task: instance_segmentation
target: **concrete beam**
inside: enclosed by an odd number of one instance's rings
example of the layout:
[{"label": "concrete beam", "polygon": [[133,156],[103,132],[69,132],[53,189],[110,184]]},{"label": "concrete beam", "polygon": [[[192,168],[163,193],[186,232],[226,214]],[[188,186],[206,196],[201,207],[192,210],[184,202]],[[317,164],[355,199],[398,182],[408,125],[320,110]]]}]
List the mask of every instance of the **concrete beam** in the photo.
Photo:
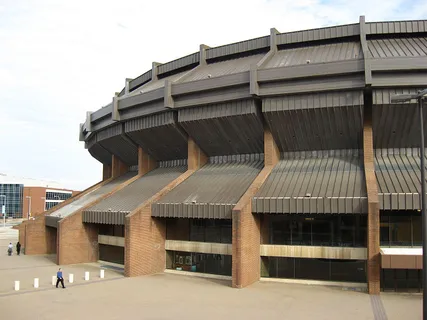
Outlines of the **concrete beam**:
[{"label": "concrete beam", "polygon": [[365,21],[365,16],[360,16],[359,22],[360,28],[360,40],[363,54],[365,74],[365,86],[371,86],[372,84],[372,75],[371,64],[371,60],[369,57],[369,51],[366,36],[366,29],[367,29]]}]

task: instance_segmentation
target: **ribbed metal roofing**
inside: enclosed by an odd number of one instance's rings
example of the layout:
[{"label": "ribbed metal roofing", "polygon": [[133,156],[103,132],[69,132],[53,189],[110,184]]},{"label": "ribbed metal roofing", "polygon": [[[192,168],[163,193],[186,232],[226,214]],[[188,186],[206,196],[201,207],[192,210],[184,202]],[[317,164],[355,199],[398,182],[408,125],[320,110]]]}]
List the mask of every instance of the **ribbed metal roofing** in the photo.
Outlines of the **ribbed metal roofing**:
[{"label": "ribbed metal roofing", "polygon": [[[404,89],[396,88],[394,89],[381,89],[373,90],[373,128],[374,148],[413,148],[419,146],[419,138],[420,134],[418,108],[416,103],[412,103],[390,104],[391,95],[400,94],[413,94],[417,92],[417,88]],[[427,126],[427,113],[424,113],[424,122]],[[427,131],[426,136],[427,139]]]},{"label": "ribbed metal roofing", "polygon": [[144,151],[152,155],[155,159],[160,161],[176,159],[182,159],[187,157],[187,137],[183,130],[178,128],[175,119],[176,115],[172,111],[159,114],[142,117],[125,122],[125,130],[132,140],[142,147]]},{"label": "ribbed metal roofing", "polygon": [[378,184],[380,204],[380,208],[386,210],[407,210],[420,209],[420,201],[419,194],[421,189],[420,168],[420,156],[419,149],[377,149],[375,156],[375,170]]},{"label": "ribbed metal roofing", "polygon": [[404,57],[414,57],[427,56],[427,37],[414,37],[412,38],[404,38],[382,39],[376,39],[368,40],[368,46],[369,52],[371,57],[376,58]]},{"label": "ribbed metal roofing", "polygon": [[254,55],[240,58],[217,62],[198,67],[198,68],[193,70],[190,74],[183,79],[182,82],[186,82],[217,77],[232,74],[248,71],[251,65],[259,62],[264,55],[265,54],[258,54]]},{"label": "ribbed metal roofing", "polygon": [[129,94],[128,96],[136,95],[141,93],[141,91],[144,93],[152,91],[161,88],[163,88],[165,84],[165,81],[168,80],[172,82],[179,80],[182,77],[190,71],[185,71],[179,73],[168,76],[157,80],[151,81],[145,84],[141,87],[134,91]]},{"label": "ribbed metal roofing", "polygon": [[232,210],[233,208],[263,167],[263,154],[257,154],[255,155],[242,155],[213,157],[209,159],[209,163],[200,169],[179,185],[170,192],[157,203],[152,205],[152,215],[159,217],[211,218],[226,219],[231,219]]},{"label": "ribbed metal roofing", "polygon": [[253,212],[262,213],[287,213],[291,214],[298,213],[367,213],[367,199],[363,165],[363,158],[360,150],[332,150],[324,151],[285,153],[268,178],[253,199]]},{"label": "ribbed metal roofing", "polygon": [[178,120],[183,127],[196,142],[199,147],[209,156],[240,154],[259,153],[263,151],[263,127],[254,100],[244,100],[198,107],[180,110],[178,111]]},{"label": "ribbed metal roofing", "polygon": [[282,152],[291,151],[324,150],[362,148],[362,132],[363,126],[362,119],[363,93],[360,91],[351,91],[347,92],[321,93],[306,95],[297,95],[263,99],[263,113],[271,129],[272,133],[279,148]]},{"label": "ribbed metal roofing", "polygon": [[169,183],[186,171],[187,167],[185,161],[181,161],[181,165],[176,167],[164,167],[158,168],[148,173],[124,188],[115,193],[97,204],[89,208],[83,212],[83,222],[95,223],[114,224],[124,225],[125,216],[140,205],[158,192]]},{"label": "ribbed metal roofing", "polygon": [[317,63],[323,63],[357,59],[363,59],[363,54],[360,43],[356,42],[343,42],[341,43],[325,44],[321,45],[288,49],[278,51],[272,58],[263,68],[271,68],[284,67],[307,64],[308,60],[310,64]]},{"label": "ribbed metal roofing", "polygon": [[108,183],[90,192],[75,200],[69,204],[63,207],[56,210],[49,215],[51,217],[56,217],[61,219],[66,217],[74,213],[84,207],[88,205],[92,202],[98,199],[104,195],[110,192],[119,185],[124,182],[133,177],[138,173],[135,172],[129,172]]}]

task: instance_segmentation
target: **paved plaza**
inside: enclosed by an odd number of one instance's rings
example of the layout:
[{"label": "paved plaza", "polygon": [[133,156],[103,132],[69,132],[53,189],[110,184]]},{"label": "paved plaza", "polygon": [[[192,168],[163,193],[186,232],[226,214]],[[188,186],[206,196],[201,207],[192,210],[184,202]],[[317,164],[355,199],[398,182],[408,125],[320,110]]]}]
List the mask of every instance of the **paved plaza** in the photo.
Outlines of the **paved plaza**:
[{"label": "paved plaza", "polygon": [[[121,269],[105,269],[105,279],[99,279],[100,264],[83,264],[63,267],[66,289],[57,289],[51,285],[51,279],[58,267],[54,264],[52,256],[7,256],[6,249],[9,242],[17,243],[17,230],[9,229],[0,231],[0,306],[2,319],[104,319],[281,319],[406,319],[421,319],[421,308],[422,296],[418,294],[382,294],[380,298],[373,298],[364,293],[343,290],[339,288],[266,282],[259,282],[243,290],[231,289],[229,281],[206,279],[169,274],[163,274],[134,278],[124,278]],[[13,290],[15,280],[21,280],[21,290],[17,292]],[[34,289],[32,285],[35,277],[40,278],[40,288]],[[68,284],[68,273],[73,273],[75,280],[73,284]],[[91,278],[88,282],[83,279],[85,271],[90,271]]]}]

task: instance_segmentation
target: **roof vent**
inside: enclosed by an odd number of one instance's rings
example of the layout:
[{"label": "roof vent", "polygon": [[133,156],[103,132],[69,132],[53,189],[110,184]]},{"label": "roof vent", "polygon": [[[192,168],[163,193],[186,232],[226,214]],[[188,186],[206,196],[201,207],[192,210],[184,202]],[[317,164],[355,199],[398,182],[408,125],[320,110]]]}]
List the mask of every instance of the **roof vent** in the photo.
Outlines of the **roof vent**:
[{"label": "roof vent", "polygon": [[311,193],[306,193],[305,197],[311,197]]},{"label": "roof vent", "polygon": [[210,74],[207,75],[208,78],[212,78],[212,75]]},{"label": "roof vent", "polygon": [[311,61],[310,60],[306,60],[306,63],[309,64],[310,64]]}]

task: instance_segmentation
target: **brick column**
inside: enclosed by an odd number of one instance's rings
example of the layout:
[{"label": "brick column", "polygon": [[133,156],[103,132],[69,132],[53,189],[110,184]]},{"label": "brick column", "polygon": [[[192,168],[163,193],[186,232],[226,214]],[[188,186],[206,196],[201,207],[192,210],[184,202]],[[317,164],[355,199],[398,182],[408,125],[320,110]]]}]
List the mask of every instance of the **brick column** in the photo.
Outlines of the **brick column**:
[{"label": "brick column", "polygon": [[379,203],[377,182],[375,173],[373,140],[372,117],[372,101],[365,101],[364,116],[363,144],[365,176],[368,200],[367,247],[368,258],[367,263],[368,289],[369,294],[380,294],[380,224]]},{"label": "brick column", "polygon": [[129,277],[145,275],[163,272],[165,268],[166,264],[165,242],[166,238],[166,223],[165,219],[155,218],[151,217],[151,205],[159,200],[170,191],[189,177],[199,168],[207,162],[208,158],[194,142],[190,137],[188,140],[188,170],[183,174],[169,184],[155,195],[141,205],[127,216],[125,220],[125,276]]},{"label": "brick column", "polygon": [[261,261],[260,257],[261,229],[260,218],[252,213],[252,197],[257,193],[259,189],[268,177],[280,158],[280,153],[276,145],[269,128],[265,126],[264,133],[264,142],[265,166],[233,209],[233,221],[232,250],[233,254],[232,265],[232,286],[236,288],[243,288],[259,280],[260,276],[260,267]]},{"label": "brick column", "polygon": [[128,171],[128,166],[124,163],[118,158],[114,155],[112,155],[112,165],[111,174],[112,178],[116,178],[120,176]]},{"label": "brick column", "polygon": [[[22,226],[23,230],[23,238],[20,234],[20,240],[22,248],[25,248],[25,254],[31,255],[46,254],[51,254],[56,252],[55,244],[56,242],[56,229],[50,228],[45,227],[45,216],[39,216],[36,220],[32,220],[28,221]],[[21,241],[22,238],[23,243]]]},{"label": "brick column", "polygon": [[193,139],[189,137],[188,140],[188,170],[196,170],[198,169],[207,163],[208,159],[208,158],[205,154],[197,145]]},{"label": "brick column", "polygon": [[106,180],[110,178],[111,178],[112,174],[112,169],[111,165],[103,164],[103,171],[102,180]]},{"label": "brick column", "polygon": [[138,147],[138,173],[139,175],[143,175],[147,173],[157,167],[157,162],[140,147]]},{"label": "brick column", "polygon": [[113,190],[68,216],[59,221],[57,231],[57,264],[61,265],[68,264],[84,263],[89,262],[94,262],[98,260],[98,226],[95,224],[83,223],[82,218],[83,211],[104,200],[133,182],[140,177],[136,176],[122,183],[113,189]]}]

